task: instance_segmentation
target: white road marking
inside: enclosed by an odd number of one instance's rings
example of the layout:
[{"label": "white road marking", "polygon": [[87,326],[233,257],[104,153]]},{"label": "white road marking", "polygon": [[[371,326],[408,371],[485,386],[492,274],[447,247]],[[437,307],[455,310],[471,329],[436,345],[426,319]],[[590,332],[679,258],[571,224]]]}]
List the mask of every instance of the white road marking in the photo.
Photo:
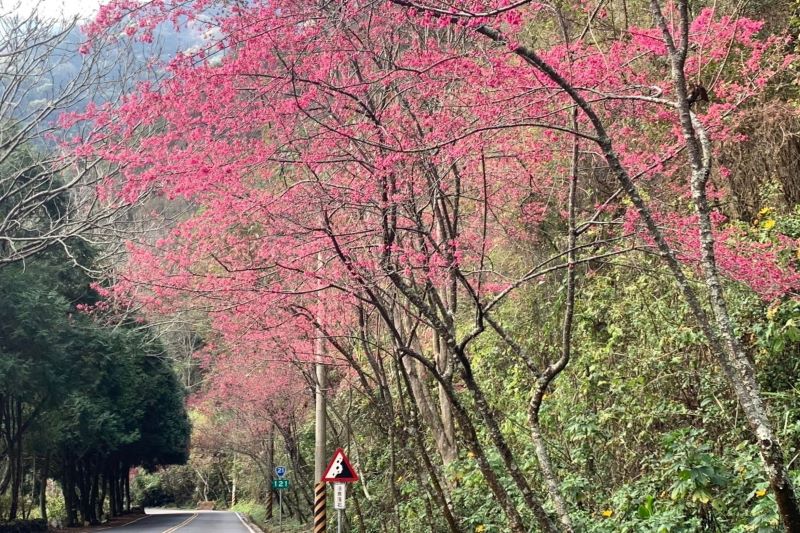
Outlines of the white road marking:
[{"label": "white road marking", "polygon": [[250,533],[256,533],[250,526],[242,517],[237,511],[235,514]]}]

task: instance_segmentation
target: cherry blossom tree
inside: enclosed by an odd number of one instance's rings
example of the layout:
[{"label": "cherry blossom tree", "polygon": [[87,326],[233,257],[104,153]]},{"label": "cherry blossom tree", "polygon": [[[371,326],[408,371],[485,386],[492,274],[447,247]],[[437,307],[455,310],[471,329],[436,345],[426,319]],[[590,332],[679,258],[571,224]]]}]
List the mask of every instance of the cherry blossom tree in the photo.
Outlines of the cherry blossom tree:
[{"label": "cherry blossom tree", "polygon": [[[325,338],[331,363],[349,366],[366,391],[381,378],[366,346],[374,346],[397,361],[418,416],[433,431],[444,464],[456,454],[455,423],[514,531],[525,531],[525,520],[491,466],[476,427],[485,426],[508,474],[542,531],[575,529],[537,421],[545,393],[572,358],[571,330],[579,275],[594,261],[642,250],[662,257],[724,371],[756,439],[787,531],[800,527],[797,502],[750,363],[737,340],[727,307],[723,281],[745,283],[766,299],[797,294],[798,272],[778,260],[778,250],[792,243],[748,244],[708,200],[725,194],[725,168],[712,171],[713,141],[730,139],[740,110],[792,61],[777,38],[759,39],[760,22],[705,9],[692,15],[686,2],[651,2],[652,21],[627,24],[621,36],[603,29],[604,6],[478,1],[427,4],[396,0],[385,3],[264,2],[245,7],[207,2],[109,3],[86,30],[93,36],[119,23],[146,40],[159,23],[189,19],[217,28],[220,34],[195,53],[178,55],[170,64],[171,78],[141,87],[118,106],[73,115],[71,120],[91,127],[76,150],[117,166],[125,180],[106,183],[105,192],[132,202],[150,191],[191,202],[198,210],[153,247],[130,246],[130,266],[112,292],[162,313],[188,306],[207,310],[227,356],[248,367],[262,361],[312,363],[315,339]],[[552,521],[501,431],[500,416],[472,372],[471,345],[486,334],[499,336],[530,375],[529,431],[558,524]],[[556,278],[567,288],[560,346],[531,348],[504,328],[496,311],[534,281]],[[608,192],[598,185],[597,167],[618,184]],[[448,511],[445,483],[434,498]],[[424,381],[436,380],[435,400]],[[709,80],[692,89],[688,80]],[[461,385],[476,413],[468,410]],[[549,221],[559,229],[543,231]]]}]

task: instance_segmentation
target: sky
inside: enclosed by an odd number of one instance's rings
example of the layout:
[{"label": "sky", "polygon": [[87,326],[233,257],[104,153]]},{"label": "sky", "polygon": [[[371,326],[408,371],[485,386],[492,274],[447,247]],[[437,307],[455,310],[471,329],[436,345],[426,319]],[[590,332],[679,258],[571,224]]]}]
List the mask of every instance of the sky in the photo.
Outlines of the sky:
[{"label": "sky", "polygon": [[54,17],[58,17],[62,15],[69,17],[77,16],[80,18],[85,19],[93,15],[97,8],[100,4],[102,0],[38,0],[0,0],[1,11],[12,9],[20,13],[28,13],[38,4],[40,13]]}]

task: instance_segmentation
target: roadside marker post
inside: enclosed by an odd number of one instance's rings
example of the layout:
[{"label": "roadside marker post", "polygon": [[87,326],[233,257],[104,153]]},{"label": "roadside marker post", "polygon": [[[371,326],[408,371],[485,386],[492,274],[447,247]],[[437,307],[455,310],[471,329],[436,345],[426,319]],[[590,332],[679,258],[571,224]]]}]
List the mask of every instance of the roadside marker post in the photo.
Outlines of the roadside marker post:
[{"label": "roadside marker post", "polygon": [[337,449],[328,465],[322,478],[323,482],[333,483],[334,491],[334,508],[337,512],[337,533],[342,533],[342,518],[343,512],[346,508],[346,484],[358,481],[359,477],[355,470],[352,466],[343,449]]},{"label": "roadside marker post", "polygon": [[325,533],[327,527],[326,504],[326,482],[320,481],[315,484],[314,525],[313,533]]}]

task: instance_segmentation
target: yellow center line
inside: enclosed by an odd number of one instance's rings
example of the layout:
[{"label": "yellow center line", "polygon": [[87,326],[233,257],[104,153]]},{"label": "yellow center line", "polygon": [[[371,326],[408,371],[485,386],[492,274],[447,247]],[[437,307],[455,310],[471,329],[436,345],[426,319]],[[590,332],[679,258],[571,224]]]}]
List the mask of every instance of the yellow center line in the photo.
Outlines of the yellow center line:
[{"label": "yellow center line", "polygon": [[182,522],[181,523],[166,530],[161,533],[173,533],[182,527],[186,526],[187,525],[196,518],[199,514],[195,513],[187,519]]},{"label": "yellow center line", "polygon": [[137,522],[146,518],[153,515],[146,515],[129,522],[128,522],[118,527],[124,527]]}]

